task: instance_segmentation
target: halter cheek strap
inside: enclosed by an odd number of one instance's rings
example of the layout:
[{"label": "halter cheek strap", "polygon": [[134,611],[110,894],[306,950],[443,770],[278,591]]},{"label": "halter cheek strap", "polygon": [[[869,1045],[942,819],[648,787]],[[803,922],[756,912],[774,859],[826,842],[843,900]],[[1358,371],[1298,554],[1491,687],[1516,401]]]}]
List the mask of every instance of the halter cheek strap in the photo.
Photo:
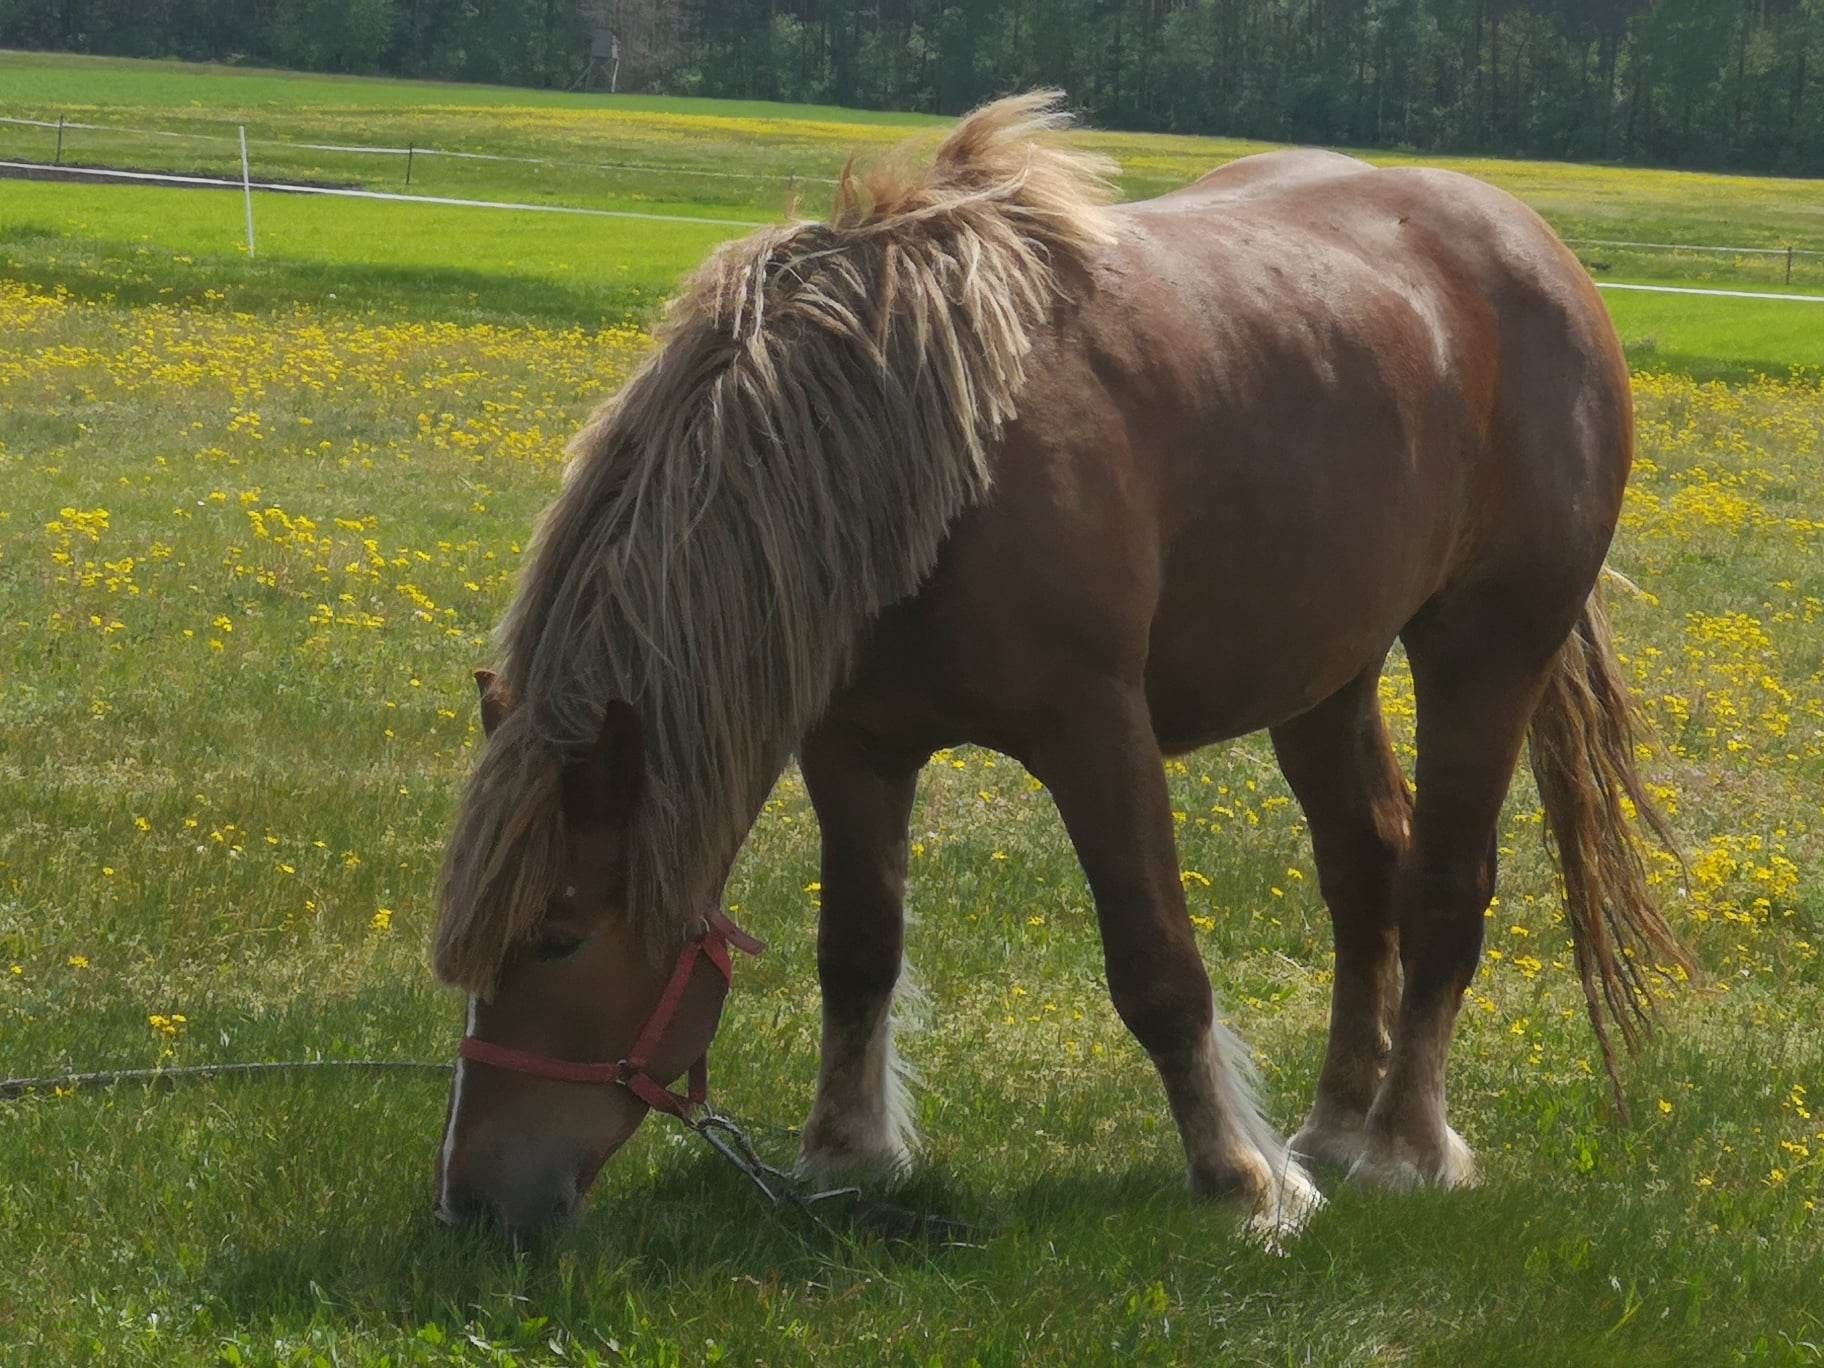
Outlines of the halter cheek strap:
[{"label": "halter cheek strap", "polygon": [[627,1056],[615,1063],[582,1063],[521,1051],[466,1035],[458,1046],[459,1057],[506,1070],[563,1082],[622,1085],[650,1107],[686,1120],[707,1102],[707,1049],[688,1068],[688,1092],[682,1095],[670,1091],[648,1070],[681,1003],[699,959],[707,960],[720,974],[722,996],[732,983],[731,946],[750,956],[760,955],[765,945],[742,930],[720,910],[708,914],[703,932],[685,944],[659,1000]]}]

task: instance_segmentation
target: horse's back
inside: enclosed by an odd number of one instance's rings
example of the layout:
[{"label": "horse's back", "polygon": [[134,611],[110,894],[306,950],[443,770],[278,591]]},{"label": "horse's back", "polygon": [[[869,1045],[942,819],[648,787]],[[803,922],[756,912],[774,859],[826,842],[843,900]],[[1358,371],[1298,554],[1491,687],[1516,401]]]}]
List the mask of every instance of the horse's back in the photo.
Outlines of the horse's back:
[{"label": "horse's back", "polygon": [[1206,173],[1198,179],[1143,204],[1157,205],[1183,199],[1207,200],[1228,199],[1322,181],[1373,170],[1372,165],[1354,157],[1317,148],[1298,148],[1256,154],[1231,161]]},{"label": "horse's back", "polygon": [[[1097,581],[1095,597],[1072,596],[1063,617],[1102,616],[1114,648],[1142,651],[1161,739],[1174,746],[1268,725],[1316,703],[1375,659],[1426,604],[1479,576],[1539,586],[1541,599],[1581,596],[1605,552],[1629,455],[1624,380],[1610,329],[1578,265],[1533,214],[1500,191],[1449,173],[1376,170],[1352,159],[1302,151],[1235,162],[1186,190],[1117,211],[1118,240],[1094,264],[1055,334],[1042,342],[983,522],[1020,529],[1002,546],[998,530],[960,538],[959,563],[981,566],[1020,617],[1043,616],[1020,590],[1008,553],[1015,543],[1046,566],[1045,582],[1024,586],[1036,600],[1060,584]],[[1068,511],[1062,520],[1038,519],[1034,509]]]},{"label": "horse's back", "polygon": [[[1632,450],[1626,366],[1602,302],[1579,263],[1537,214],[1504,191],[1454,172],[1413,168],[1379,169],[1337,154],[1296,151],[1243,159],[1170,196],[1122,208],[1126,236],[1109,254],[1104,321],[1118,350],[1135,334],[1167,334],[1192,373],[1175,377],[1190,408],[1249,413],[1258,442],[1295,442],[1322,429],[1336,445],[1329,459],[1379,462],[1398,496],[1401,473],[1420,470],[1432,511],[1456,518],[1450,539],[1460,542],[1477,513],[1498,508],[1505,526],[1553,521],[1560,547],[1578,538],[1606,545]],[[1567,505],[1585,525],[1565,525]]]},{"label": "horse's back", "polygon": [[1548,599],[1582,599],[1608,545],[1627,461],[1627,393],[1612,333],[1575,261],[1531,212],[1492,188],[1448,174],[1377,170],[1347,158],[1303,152],[1248,159],[1169,196],[1112,211],[1115,240],[1064,281],[1067,299],[1029,357],[1026,381],[996,457],[994,493],[956,525],[927,589],[881,635],[883,682],[922,678],[967,737],[1012,749],[1071,693],[1059,676],[1143,677],[1160,743],[1173,750],[1274,724],[1309,709],[1372,665],[1425,606],[1481,577],[1504,576]]}]

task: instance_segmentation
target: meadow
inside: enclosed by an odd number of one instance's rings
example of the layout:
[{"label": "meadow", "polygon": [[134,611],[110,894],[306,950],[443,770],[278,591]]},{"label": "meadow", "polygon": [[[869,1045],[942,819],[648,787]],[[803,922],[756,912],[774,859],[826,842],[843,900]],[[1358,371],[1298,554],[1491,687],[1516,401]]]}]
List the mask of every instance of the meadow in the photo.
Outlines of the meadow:
[{"label": "meadow", "polygon": [[[1452,1116],[1484,1163],[1480,1188],[1394,1197],[1326,1182],[1332,1204],[1280,1257],[1238,1238],[1233,1214],[1186,1200],[1177,1142],[1151,1069],[1108,1007],[1087,892],[1046,794],[1011,761],[966,748],[936,758],[915,812],[910,960],[930,995],[924,1030],[906,1037],[928,1152],[900,1205],[959,1223],[938,1231],[839,1212],[828,1229],[768,1208],[689,1137],[649,1121],[564,1240],[520,1258],[431,1221],[429,1181],[446,1089],[437,1076],[334,1074],[27,1097],[0,1107],[0,1361],[33,1364],[1031,1363],[1810,1364],[1824,1352],[1824,484],[1824,387],[1814,306],[1611,296],[1635,357],[1641,452],[1613,562],[1638,589],[1611,591],[1626,667],[1659,731],[1648,769],[1689,858],[1655,857],[1654,884],[1708,972],[1702,988],[1667,989],[1662,1032],[1626,1072],[1633,1121],[1617,1121],[1585,1021],[1530,780],[1517,780],[1502,829],[1502,883],[1453,1061]],[[462,1009],[425,969],[431,886],[454,793],[481,740],[469,676],[508,597],[532,518],[557,486],[566,437],[642,356],[657,300],[728,228],[260,199],[271,250],[248,262],[234,247],[239,201],[209,193],[0,182],[0,872],[0,1074],[256,1058],[448,1058]],[[826,158],[904,130],[880,116],[568,97],[0,55],[0,114],[81,99],[160,116],[431,127],[440,138],[643,140],[654,159],[756,165],[800,137]],[[1333,959],[1303,823],[1260,737],[1172,763],[1186,893],[1222,1003],[1259,1056],[1269,1113],[1290,1129],[1311,1097]],[[749,842],[727,896],[772,950],[740,970],[713,1064],[720,1100],[784,1160],[815,1080],[816,831],[801,784],[788,773]],[[1488,163],[1618,228],[1781,229],[1820,212],[1816,185]],[[1177,175],[1153,141],[1100,135],[1136,176]],[[1411,687],[1396,668],[1383,697],[1410,761]],[[767,216],[758,200],[674,199],[705,217]]]}]

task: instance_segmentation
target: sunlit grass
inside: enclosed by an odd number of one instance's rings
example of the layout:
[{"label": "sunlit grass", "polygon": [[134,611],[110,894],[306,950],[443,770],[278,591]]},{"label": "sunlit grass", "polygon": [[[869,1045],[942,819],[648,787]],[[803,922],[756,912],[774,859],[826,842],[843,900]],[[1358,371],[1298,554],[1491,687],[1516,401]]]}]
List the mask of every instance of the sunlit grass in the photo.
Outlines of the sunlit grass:
[{"label": "sunlit grass", "polygon": [[[1824,556],[1824,393],[1814,381],[1707,384],[1673,374],[1637,379],[1644,454],[1614,562],[1654,597],[1614,601],[1629,668],[1669,746],[1649,762],[1692,857],[1688,894],[1668,860],[1652,866],[1658,892],[1715,977],[1713,992],[1673,999],[1664,1038],[1628,1075],[1636,1123],[1610,1118],[1529,787],[1519,784],[1502,830],[1503,881],[1454,1059],[1452,1109],[1487,1171],[1479,1191],[1393,1200],[1340,1187],[1310,1236],[1277,1260],[1237,1241],[1231,1218],[1185,1200],[1176,1139],[1151,1071],[1108,1007],[1087,893],[1046,795],[1011,761],[965,749],[937,758],[914,819],[912,960],[934,1001],[927,1030],[909,1039],[929,1157],[903,1204],[969,1224],[963,1248],[774,1220],[732,1176],[655,1123],[615,1165],[585,1222],[558,1247],[523,1262],[433,1228],[426,1185],[444,1099],[435,1080],[332,1077],[30,1100],[0,1109],[0,1344],[10,1362],[509,1362],[841,1361],[1630,1362],[1815,1362],[1824,1136],[1824,891]],[[452,795],[478,740],[468,674],[507,595],[533,514],[556,487],[564,439],[647,345],[637,330],[477,322],[267,301],[253,313],[198,294],[163,303],[157,263],[80,257],[86,279],[121,270],[123,298],[0,284],[0,682],[0,988],[7,1073],[254,1057],[447,1057],[460,1012],[423,967],[432,877]],[[1260,1056],[1270,1112],[1289,1126],[1310,1095],[1329,987],[1328,933],[1301,820],[1259,739],[1171,766],[1187,892],[1220,995]],[[750,842],[728,895],[773,951],[742,972],[715,1058],[716,1087],[737,1114],[788,1127],[808,1108],[816,1052],[814,826],[800,782],[785,778]],[[1403,754],[1411,755],[1411,690],[1397,670],[1384,692]]]},{"label": "sunlit grass", "polygon": [[[777,218],[796,196],[807,212],[820,208],[825,184],[853,153],[875,151],[917,128],[944,122],[917,116],[759,103],[563,93],[247,71],[234,68],[0,53],[0,113],[232,134],[235,123],[247,124],[260,173],[404,189],[401,160],[282,148],[270,139],[425,146],[548,157],[576,163],[631,163],[714,175],[416,159],[413,189],[423,193],[554,200],[604,207],[637,207],[646,202],[696,206],[692,212],[739,218]],[[1441,157],[1383,150],[1365,154],[1378,163],[1448,166],[1517,193],[1569,237],[1824,249],[1824,181],[1483,158]],[[1116,158],[1128,196],[1153,195],[1269,145],[1222,137],[1092,132],[1080,139]],[[239,155],[233,145],[151,140],[75,130],[65,138],[71,160],[235,174]],[[1626,277],[1758,281],[1784,276],[1784,261],[1631,254],[1590,247],[1584,255]],[[0,126],[0,155],[49,160],[55,131]],[[1824,284],[1824,257],[1799,257],[1795,279]]]},{"label": "sunlit grass", "polygon": [[[1817,1363],[1824,1250],[1824,885],[1824,387],[1788,368],[1823,364],[1824,306],[1608,295],[1634,361],[1643,448],[1614,561],[1645,593],[1611,596],[1629,672],[1666,741],[1646,765],[1684,839],[1691,875],[1655,858],[1654,885],[1714,982],[1668,1001],[1665,1035],[1628,1074],[1634,1124],[1611,1119],[1528,783],[1519,781],[1500,834],[1504,876],[1452,1065],[1452,1116],[1484,1160],[1480,1190],[1392,1199],[1331,1185],[1332,1206],[1284,1259],[1238,1242],[1230,1214],[1191,1206],[1158,1083],[1107,1004],[1088,895],[1047,796],[1011,761],[964,748],[933,762],[914,818],[912,962],[933,998],[926,1030],[908,1039],[929,1152],[902,1205],[968,1223],[959,1245],[841,1220],[834,1234],[768,1215],[735,1177],[655,1123],[618,1159],[578,1230],[524,1261],[433,1227],[426,1188],[444,1097],[435,1078],[332,1075],[0,1103],[0,1362],[25,1364],[727,1362]],[[640,357],[658,300],[728,229],[260,197],[258,257],[244,258],[236,195],[5,182],[0,197],[0,812],[0,1074],[255,1058],[448,1057],[461,1011],[424,968],[432,880],[452,797],[479,741],[470,680],[573,429]],[[590,97],[0,54],[3,112],[88,102],[125,122],[247,120],[258,134],[322,131],[811,175],[918,122],[843,111]],[[1190,912],[1224,1003],[1259,1055],[1269,1111],[1289,1128],[1311,1095],[1331,972],[1329,935],[1301,819],[1259,738],[1170,767]],[[783,1159],[814,1083],[816,838],[803,786],[788,773],[755,831],[728,894],[772,951],[741,971],[713,1071],[720,1096]],[[1816,184],[1487,161],[1467,168],[1518,190],[1564,226],[1611,235],[1810,232]],[[423,188],[771,219],[785,208],[779,185],[681,177],[616,182],[432,162]],[[1123,159],[1128,194],[1163,188],[1253,147],[1221,140],[1087,135]],[[1396,668],[1383,691],[1403,756],[1411,760],[1411,686]],[[334,179],[397,173],[301,155],[278,166]]]}]

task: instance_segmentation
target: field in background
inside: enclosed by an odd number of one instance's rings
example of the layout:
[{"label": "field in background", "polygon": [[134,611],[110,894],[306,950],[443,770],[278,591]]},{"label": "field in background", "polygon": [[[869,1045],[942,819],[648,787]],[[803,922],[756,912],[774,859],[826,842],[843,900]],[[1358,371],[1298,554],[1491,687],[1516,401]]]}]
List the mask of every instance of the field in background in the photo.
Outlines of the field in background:
[{"label": "field in background", "polygon": [[[1176,1141],[1153,1075],[1106,1003],[1088,896],[1047,798],[1011,761],[962,749],[931,766],[916,815],[911,960],[932,995],[929,1029],[908,1040],[930,1154],[903,1204],[969,1224],[953,1244],[857,1222],[830,1233],[768,1216],[738,1179],[656,1122],[615,1163],[576,1233],[522,1261],[433,1227],[427,1182],[445,1095],[435,1079],[325,1076],[0,1103],[0,1359],[16,1364],[781,1362],[1818,1363],[1823,1340],[1824,1026],[1824,387],[1784,373],[1824,331],[1824,306],[1612,298],[1634,340],[1643,452],[1614,560],[1644,591],[1613,602],[1628,665],[1666,743],[1649,763],[1691,857],[1688,890],[1665,859],[1652,874],[1714,981],[1669,1003],[1668,1031],[1628,1075],[1635,1123],[1609,1115],[1527,782],[1517,784],[1502,833],[1503,878],[1451,1075],[1454,1119],[1483,1157],[1477,1191],[1390,1198],[1326,1182],[1333,1204],[1283,1259],[1238,1242],[1230,1216],[1185,1202]],[[479,741],[468,674],[506,600],[531,518],[556,487],[563,440],[649,345],[637,324],[724,229],[261,197],[262,255],[241,259],[235,195],[0,183],[0,812],[0,1072],[292,1056],[445,1058],[461,1021],[422,964],[432,880],[451,799]],[[624,111],[572,97],[0,55],[0,113],[82,98],[153,118],[244,118],[264,131],[432,128],[459,145],[641,147],[653,159],[747,167],[897,134],[883,119],[846,114],[628,101]],[[1332,959],[1301,819],[1258,737],[1172,765],[1186,887],[1220,997],[1259,1055],[1272,1116],[1293,1125],[1313,1086]],[[789,1127],[807,1110],[815,1067],[815,830],[801,786],[788,776],[753,836],[728,895],[773,951],[742,970],[716,1054],[717,1089],[735,1114]],[[1711,177],[1491,164],[1630,236],[1678,226],[1816,221],[1818,187]],[[1133,175],[1168,177],[1216,142],[1107,138]],[[1396,670],[1385,700],[1410,756],[1411,691]],[[666,204],[767,212],[760,200],[689,198],[679,182]]]},{"label": "field in background", "polygon": [[[216,134],[220,143],[70,129],[64,158],[74,163],[238,176],[235,125],[248,126],[257,176],[405,192],[403,159],[277,146],[284,141],[442,148],[576,163],[549,167],[422,156],[413,159],[411,193],[576,205],[609,210],[754,221],[820,211],[843,164],[941,120],[817,107],[527,91],[0,52],[0,115]],[[159,285],[181,295],[188,288],[342,301],[377,290],[389,304],[447,316],[520,314],[553,320],[646,318],[677,274],[733,228],[677,228],[581,218],[258,196],[260,261],[242,261],[240,207],[225,193],[7,184],[0,195],[0,252],[15,272],[73,285],[71,251],[129,262],[138,251],[189,256],[202,267]],[[1572,238],[1824,249],[1824,182],[1487,159],[1433,159],[1376,151],[1375,162],[1448,165],[1511,189]],[[1611,312],[1638,362],[1733,377],[1801,365],[1824,368],[1824,325],[1805,308],[1777,302],[1609,295]],[[1678,253],[1591,245],[1578,250],[1599,279],[1824,293],[1824,255],[1796,257],[1790,284],[1784,256]],[[1118,160],[1124,195],[1152,195],[1265,145],[1232,139],[1090,132],[1079,138]],[[0,158],[49,161],[57,130],[0,124]],[[392,279],[428,267],[440,271],[439,290],[414,305]]]}]

